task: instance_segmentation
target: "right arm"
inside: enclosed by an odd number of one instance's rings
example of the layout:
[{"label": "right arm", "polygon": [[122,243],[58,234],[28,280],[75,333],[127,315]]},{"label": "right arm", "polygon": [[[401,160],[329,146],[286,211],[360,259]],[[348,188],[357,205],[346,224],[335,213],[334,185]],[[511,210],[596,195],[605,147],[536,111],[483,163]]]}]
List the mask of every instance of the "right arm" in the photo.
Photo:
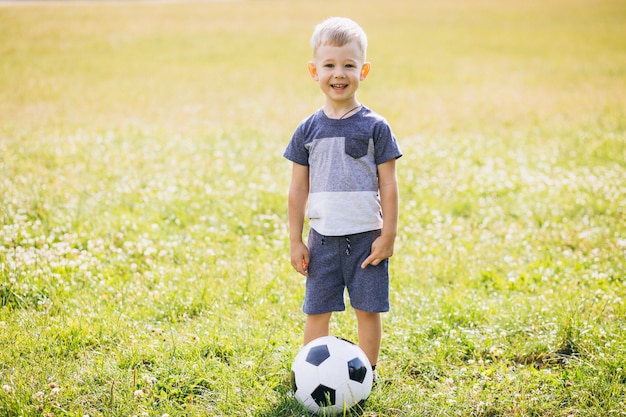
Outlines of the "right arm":
[{"label": "right arm", "polygon": [[290,244],[290,253],[291,263],[295,270],[306,277],[309,260],[309,251],[303,241],[302,236],[304,225],[304,221],[309,192],[309,167],[295,163],[293,163],[292,173],[292,177],[289,189],[288,204],[288,213]]}]

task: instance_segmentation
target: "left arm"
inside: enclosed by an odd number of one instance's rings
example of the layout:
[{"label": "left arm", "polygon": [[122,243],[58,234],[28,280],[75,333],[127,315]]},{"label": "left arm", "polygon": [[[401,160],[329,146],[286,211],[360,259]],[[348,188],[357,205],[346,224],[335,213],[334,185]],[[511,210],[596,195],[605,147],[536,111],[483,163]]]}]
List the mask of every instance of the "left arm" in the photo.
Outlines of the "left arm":
[{"label": "left arm", "polygon": [[378,183],[383,216],[383,226],[381,234],[373,243],[370,255],[366,259],[362,264],[360,268],[365,268],[368,264],[376,265],[393,255],[394,244],[397,233],[399,206],[399,197],[396,173],[396,159],[394,158],[377,166],[378,174]]}]

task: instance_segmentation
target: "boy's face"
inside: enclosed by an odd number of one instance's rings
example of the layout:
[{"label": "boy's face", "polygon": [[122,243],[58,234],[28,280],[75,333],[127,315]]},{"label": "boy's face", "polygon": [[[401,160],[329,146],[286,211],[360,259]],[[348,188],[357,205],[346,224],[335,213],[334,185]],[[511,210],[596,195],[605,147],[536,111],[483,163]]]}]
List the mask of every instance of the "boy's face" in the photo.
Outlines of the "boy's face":
[{"label": "boy's face", "polygon": [[308,65],[309,71],[313,79],[318,82],[323,93],[326,95],[327,99],[337,103],[353,101],[360,82],[366,78],[370,68],[370,64],[363,61],[363,54],[355,41],[353,41],[342,46],[323,45],[319,46],[312,60]]}]

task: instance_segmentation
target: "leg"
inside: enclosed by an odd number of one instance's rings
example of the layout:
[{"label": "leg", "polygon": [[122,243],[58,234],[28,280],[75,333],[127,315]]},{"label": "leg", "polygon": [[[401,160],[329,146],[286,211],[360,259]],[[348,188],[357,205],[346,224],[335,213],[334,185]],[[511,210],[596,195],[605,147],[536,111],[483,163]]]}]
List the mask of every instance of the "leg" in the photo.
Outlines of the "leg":
[{"label": "leg", "polygon": [[307,314],[306,321],[304,331],[304,345],[311,341],[319,337],[328,336],[329,332],[329,328],[330,320],[332,313],[326,313],[322,314]]},{"label": "leg", "polygon": [[380,343],[382,338],[383,328],[382,319],[380,313],[371,313],[367,311],[354,309],[356,316],[358,326],[359,340],[359,346],[367,356],[373,367],[378,363],[378,355],[380,351]]}]

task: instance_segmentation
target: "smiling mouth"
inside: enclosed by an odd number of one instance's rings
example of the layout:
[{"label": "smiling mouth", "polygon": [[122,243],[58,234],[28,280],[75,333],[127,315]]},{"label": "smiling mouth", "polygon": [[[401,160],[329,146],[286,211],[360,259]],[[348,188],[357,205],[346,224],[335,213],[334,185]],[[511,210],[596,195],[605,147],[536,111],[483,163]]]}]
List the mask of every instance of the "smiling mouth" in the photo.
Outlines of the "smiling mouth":
[{"label": "smiling mouth", "polygon": [[331,87],[334,89],[345,89],[347,86],[347,84],[331,84]]}]

